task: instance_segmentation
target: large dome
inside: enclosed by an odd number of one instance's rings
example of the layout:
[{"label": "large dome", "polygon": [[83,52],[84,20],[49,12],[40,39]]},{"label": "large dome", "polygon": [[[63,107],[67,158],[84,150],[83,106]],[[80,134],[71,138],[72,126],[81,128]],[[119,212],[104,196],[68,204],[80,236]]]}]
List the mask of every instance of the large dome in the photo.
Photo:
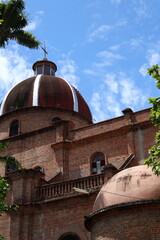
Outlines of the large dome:
[{"label": "large dome", "polygon": [[71,85],[65,80],[61,78],[55,76],[55,71],[58,69],[54,63],[45,59],[37,62],[33,65],[33,69],[35,73],[35,76],[27,79],[21,82],[11,89],[5,97],[1,105],[1,115],[13,110],[21,108],[25,108],[34,106],[51,107],[55,107],[59,108],[66,109],[77,112],[81,115],[92,121],[92,118],[90,110],[87,104],[79,92]]},{"label": "large dome", "polygon": [[146,164],[140,166],[132,167],[122,171],[113,176],[102,188],[99,193],[95,201],[93,209],[94,212],[106,207],[116,204],[125,203],[135,201],[154,199],[160,199],[160,176],[157,177],[152,171],[152,168],[147,168]]}]

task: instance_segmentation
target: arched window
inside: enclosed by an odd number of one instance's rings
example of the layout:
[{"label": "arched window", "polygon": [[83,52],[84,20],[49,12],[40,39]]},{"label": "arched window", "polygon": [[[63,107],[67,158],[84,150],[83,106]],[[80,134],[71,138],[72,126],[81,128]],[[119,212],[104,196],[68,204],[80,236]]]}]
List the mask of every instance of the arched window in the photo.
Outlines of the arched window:
[{"label": "arched window", "polygon": [[80,240],[80,239],[76,234],[72,233],[67,233],[69,234],[66,234],[60,237],[59,240]]},{"label": "arched window", "polygon": [[14,136],[18,135],[18,132],[19,124],[18,120],[15,120],[11,123],[10,128],[9,136]]},{"label": "arched window", "polygon": [[17,170],[16,166],[12,164],[10,165],[6,165],[6,171],[7,173],[12,172],[16,170]]},{"label": "arched window", "polygon": [[92,174],[97,174],[101,173],[105,164],[105,157],[103,153],[97,153],[93,156],[91,164],[91,168]]},{"label": "arched window", "polygon": [[42,172],[43,174],[44,171],[42,167],[38,166],[34,167],[33,169],[38,172]]},{"label": "arched window", "polygon": [[61,120],[59,117],[54,117],[56,118],[52,118],[52,124],[53,124]]}]

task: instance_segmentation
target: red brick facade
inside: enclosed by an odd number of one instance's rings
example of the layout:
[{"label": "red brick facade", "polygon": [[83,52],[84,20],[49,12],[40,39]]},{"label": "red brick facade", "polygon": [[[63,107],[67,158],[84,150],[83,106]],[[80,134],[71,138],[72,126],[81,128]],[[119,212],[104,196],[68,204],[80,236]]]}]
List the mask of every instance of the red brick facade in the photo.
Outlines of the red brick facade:
[{"label": "red brick facade", "polygon": [[[154,144],[154,138],[156,129],[151,123],[149,119],[150,109],[143,110],[138,112],[125,111],[123,116],[102,122],[93,124],[88,120],[77,113],[67,110],[57,109],[53,108],[31,107],[32,108],[19,109],[5,114],[0,117],[0,141],[9,141],[10,143],[4,154],[15,156],[25,169],[24,171],[7,173],[8,179],[11,185],[10,193],[7,201],[19,205],[19,209],[11,214],[0,217],[0,234],[5,236],[7,240],[37,240],[41,239],[45,240],[50,239],[56,240],[68,234],[73,234],[80,239],[86,240],[90,240],[90,234],[84,227],[84,217],[91,212],[95,198],[106,177],[105,173],[92,175],[92,161],[95,153],[103,153],[105,157],[105,165],[112,164],[118,169],[141,164],[147,156],[148,149]],[[18,135],[9,138],[9,131],[10,125],[15,118],[19,123]],[[73,191],[73,187],[89,190],[89,194],[78,193]],[[1,162],[0,175],[5,176],[5,168]],[[61,121],[52,124],[52,118],[59,117]],[[41,167],[43,172],[37,171],[34,167]],[[119,221],[125,221],[119,215]],[[134,239],[132,238],[123,238],[126,239]]]},{"label": "red brick facade", "polygon": [[126,203],[122,204],[113,205],[109,207],[103,209],[91,215],[86,219],[85,224],[89,231],[91,231],[91,239],[94,240],[156,240],[160,239],[160,223],[159,219],[160,213],[160,200],[150,200],[146,201],[143,201]]}]

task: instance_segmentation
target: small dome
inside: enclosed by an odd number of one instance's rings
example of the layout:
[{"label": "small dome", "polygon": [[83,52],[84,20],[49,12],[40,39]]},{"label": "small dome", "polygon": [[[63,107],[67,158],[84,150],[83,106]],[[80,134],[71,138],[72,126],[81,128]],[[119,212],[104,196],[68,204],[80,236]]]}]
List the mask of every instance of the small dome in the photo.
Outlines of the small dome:
[{"label": "small dome", "polygon": [[151,168],[147,168],[147,166],[143,165],[139,165],[141,166],[132,167],[122,171],[113,176],[101,189],[96,199],[93,207],[93,211],[98,211],[99,209],[107,207],[111,205],[129,202],[141,200],[158,199],[160,199],[160,176],[157,176],[153,173]]},{"label": "small dome", "polygon": [[61,78],[54,76],[57,69],[56,65],[52,61],[44,60],[36,62],[33,66],[33,69],[35,73],[35,76],[27,79],[21,82],[11,89],[4,99],[1,106],[1,115],[16,109],[30,107],[34,106],[51,107],[66,109],[77,112],[81,115],[92,121],[92,118],[90,110],[87,104],[79,92],[71,85],[65,80]]}]

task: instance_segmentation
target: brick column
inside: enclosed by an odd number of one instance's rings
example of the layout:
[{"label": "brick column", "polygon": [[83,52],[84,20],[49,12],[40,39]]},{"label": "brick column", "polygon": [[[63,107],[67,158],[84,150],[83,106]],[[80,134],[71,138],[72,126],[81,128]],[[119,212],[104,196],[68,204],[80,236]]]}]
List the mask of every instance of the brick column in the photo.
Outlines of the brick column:
[{"label": "brick column", "polygon": [[135,146],[135,130],[134,125],[135,121],[134,116],[132,109],[128,108],[127,108],[122,111],[124,115],[124,124],[127,125],[128,125],[128,131],[126,137],[127,137],[128,147],[127,145],[128,149],[128,154],[131,155],[129,154],[134,154],[136,153]]},{"label": "brick column", "polygon": [[18,207],[17,211],[13,211],[9,213],[10,217],[10,240],[32,240],[31,232],[32,228],[32,212],[30,212],[30,208],[27,207],[32,205],[35,195],[34,188],[40,185],[42,179],[44,175],[43,173],[32,169],[27,169],[29,170],[24,170],[16,171],[8,173],[8,176],[10,184],[10,203],[18,205]]},{"label": "brick column", "polygon": [[24,170],[16,171],[8,173],[8,175],[10,182],[10,199],[12,199],[12,204],[18,204],[31,203],[34,198],[34,188],[38,186],[40,182],[40,181],[44,175],[42,172],[36,172],[38,171],[31,169],[27,169],[29,170]]}]

